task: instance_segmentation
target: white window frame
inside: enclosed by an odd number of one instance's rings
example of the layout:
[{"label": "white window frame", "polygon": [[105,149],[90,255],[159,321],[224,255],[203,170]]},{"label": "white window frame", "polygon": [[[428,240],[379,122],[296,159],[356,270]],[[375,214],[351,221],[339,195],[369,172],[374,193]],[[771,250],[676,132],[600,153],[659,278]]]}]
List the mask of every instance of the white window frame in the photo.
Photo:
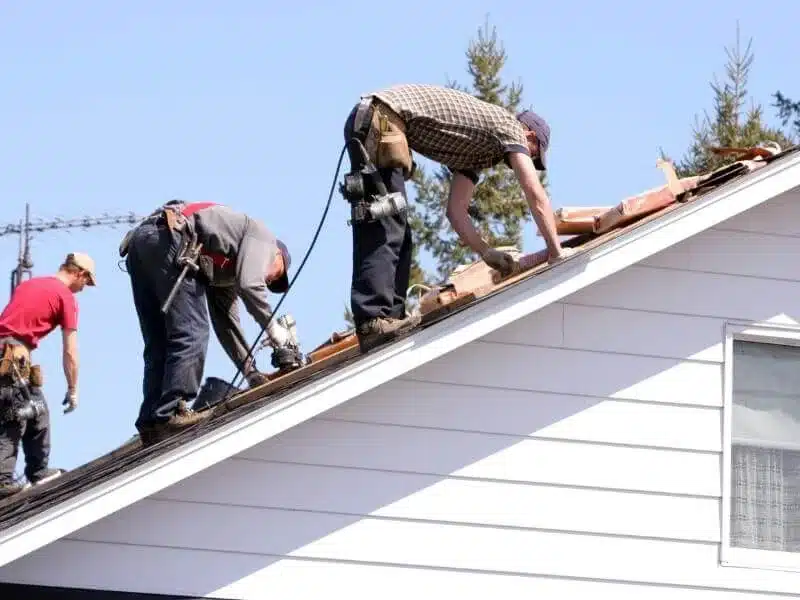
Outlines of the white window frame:
[{"label": "white window frame", "polygon": [[800,347],[800,325],[777,323],[760,323],[727,321],[724,326],[723,360],[722,469],[722,492],[721,523],[722,527],[720,561],[723,566],[741,567],[800,572],[800,553],[733,547],[730,543],[730,537],[732,463],[733,355],[733,341],[745,341],[786,346]]}]

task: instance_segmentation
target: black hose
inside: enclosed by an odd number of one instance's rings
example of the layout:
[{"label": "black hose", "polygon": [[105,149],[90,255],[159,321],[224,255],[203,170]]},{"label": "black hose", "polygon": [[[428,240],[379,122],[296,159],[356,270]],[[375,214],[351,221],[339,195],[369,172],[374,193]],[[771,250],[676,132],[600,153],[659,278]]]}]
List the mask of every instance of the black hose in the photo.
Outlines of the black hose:
[{"label": "black hose", "polygon": [[[289,293],[295,281],[300,274],[316,243],[330,208],[343,158],[347,145],[345,144],[342,148],[325,208],[309,247],[304,257],[291,280],[287,289],[273,311],[266,325],[262,327],[256,339],[251,346],[245,359],[242,364],[246,364],[253,356],[254,350],[269,324],[276,314]],[[241,366],[239,366],[232,380],[226,393],[225,400],[229,399],[240,374],[243,375]]]}]

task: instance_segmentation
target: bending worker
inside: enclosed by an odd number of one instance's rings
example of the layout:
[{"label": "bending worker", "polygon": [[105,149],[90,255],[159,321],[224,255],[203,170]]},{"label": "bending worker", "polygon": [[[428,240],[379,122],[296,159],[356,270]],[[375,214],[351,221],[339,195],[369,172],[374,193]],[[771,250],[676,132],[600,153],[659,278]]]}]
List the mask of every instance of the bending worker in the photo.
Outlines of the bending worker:
[{"label": "bending worker", "polygon": [[[481,170],[504,161],[515,172],[549,251],[550,263],[565,257],[557,235],[550,202],[535,169],[546,170],[546,154],[550,138],[549,125],[533,111],[525,111],[515,116],[504,108],[481,100],[465,92],[432,85],[406,84],[365,95],[350,113],[344,129],[351,169],[345,178],[344,195],[353,205],[353,263],[351,308],[361,348],[366,350],[412,328],[419,320],[406,315],[405,305],[412,255],[412,237],[405,210],[360,219],[364,212],[407,203],[405,183],[414,173],[413,150],[453,171],[446,215],[460,239],[489,265],[504,274],[511,272],[515,263],[510,255],[489,247],[469,219],[468,206]],[[348,178],[361,179],[363,189],[359,189],[359,181],[348,187]],[[382,197],[383,202],[374,202],[375,196]]]},{"label": "bending worker", "polygon": [[65,415],[73,411],[78,405],[78,354],[77,335],[79,310],[75,295],[88,286],[96,286],[95,267],[93,260],[85,254],[75,252],[68,254],[55,276],[34,277],[20,283],[15,289],[8,304],[0,315],[0,499],[22,490],[23,486],[14,480],[14,470],[20,441],[25,455],[25,477],[31,485],[41,484],[60,475],[62,470],[48,468],[50,449],[50,425],[49,410],[42,389],[42,375],[40,366],[31,364],[32,352],[37,348],[40,341],[59,325],[62,331],[62,362],[68,390],[63,401]]},{"label": "bending worker", "polygon": [[[266,292],[285,293],[288,288],[288,270],[291,258],[287,249],[260,221],[222,205],[208,202],[189,203],[170,201],[129,232],[120,248],[120,255],[125,256],[136,309],[144,341],[144,360],[143,401],[135,424],[143,443],[154,443],[199,421],[204,417],[190,410],[189,404],[200,390],[209,335],[206,301],[216,335],[227,354],[244,374],[251,386],[262,382],[264,376],[256,369],[242,330],[236,303],[239,297],[255,321],[265,329],[274,344],[285,343],[285,332],[273,319]],[[179,261],[194,241],[202,246],[197,274],[188,274],[178,288],[165,315],[161,312],[182,268]]]}]

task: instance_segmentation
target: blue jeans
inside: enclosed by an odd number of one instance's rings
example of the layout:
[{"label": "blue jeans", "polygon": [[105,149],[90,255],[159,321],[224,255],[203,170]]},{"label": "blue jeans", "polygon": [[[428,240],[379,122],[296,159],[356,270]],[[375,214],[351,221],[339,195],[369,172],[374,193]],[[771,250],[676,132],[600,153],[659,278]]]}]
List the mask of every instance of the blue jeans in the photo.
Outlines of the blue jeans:
[{"label": "blue jeans", "polygon": [[189,274],[181,284],[166,315],[162,314],[160,310],[180,272],[175,260],[181,241],[180,233],[171,231],[163,221],[159,223],[147,222],[139,226],[132,236],[126,261],[136,309],[144,342],[143,400],[136,423],[137,428],[167,421],[174,413],[179,401],[183,399],[190,403],[200,389],[209,339],[209,326],[206,304],[206,285]]}]

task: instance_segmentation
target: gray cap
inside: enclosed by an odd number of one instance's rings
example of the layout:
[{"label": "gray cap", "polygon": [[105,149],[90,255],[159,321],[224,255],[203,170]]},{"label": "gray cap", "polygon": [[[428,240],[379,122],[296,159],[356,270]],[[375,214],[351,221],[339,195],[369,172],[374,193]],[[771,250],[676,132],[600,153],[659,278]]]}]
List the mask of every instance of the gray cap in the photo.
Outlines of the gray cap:
[{"label": "gray cap", "polygon": [[540,145],[540,156],[533,160],[536,168],[540,170],[546,170],[546,153],[549,147],[550,139],[550,127],[544,119],[533,111],[527,110],[517,114],[517,119],[529,129],[535,133]]}]

